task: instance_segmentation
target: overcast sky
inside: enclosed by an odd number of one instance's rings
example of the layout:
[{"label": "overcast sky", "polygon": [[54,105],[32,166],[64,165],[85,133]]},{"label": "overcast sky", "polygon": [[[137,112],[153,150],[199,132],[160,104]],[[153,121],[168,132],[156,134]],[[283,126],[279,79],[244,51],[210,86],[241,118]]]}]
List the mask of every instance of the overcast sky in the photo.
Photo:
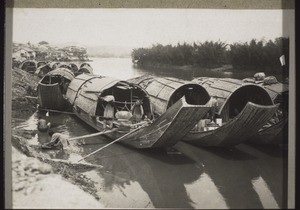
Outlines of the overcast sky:
[{"label": "overcast sky", "polygon": [[282,36],[282,10],[227,10],[195,9],[22,9],[18,8],[13,10],[13,41],[24,43],[30,42],[35,43],[44,40],[50,43],[58,43],[75,42],[84,45],[99,45],[141,47],[146,47],[156,43],[167,44],[175,44],[179,42],[186,42],[190,43],[194,42],[213,41],[223,41],[227,43],[238,42],[246,42],[253,38],[260,39],[272,39]]}]

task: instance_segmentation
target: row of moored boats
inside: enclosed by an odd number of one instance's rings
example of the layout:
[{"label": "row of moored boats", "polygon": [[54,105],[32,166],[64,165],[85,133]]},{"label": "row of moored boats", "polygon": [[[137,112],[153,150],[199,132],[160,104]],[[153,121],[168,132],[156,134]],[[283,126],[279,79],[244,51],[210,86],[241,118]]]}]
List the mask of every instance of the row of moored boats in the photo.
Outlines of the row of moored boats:
[{"label": "row of moored boats", "polygon": [[[244,142],[249,142],[261,144],[279,144],[286,143],[287,115],[287,100],[288,90],[287,85],[277,82],[267,85],[262,82],[247,82],[240,80],[228,78],[212,78],[202,77],[189,81],[166,77],[142,76],[130,79],[125,81],[105,76],[95,75],[90,71],[75,75],[73,70],[58,65],[54,70],[49,71],[40,81],[38,85],[38,103],[40,109],[49,110],[71,110],[83,121],[100,132],[104,131],[106,136],[113,140],[118,139],[123,143],[138,148],[167,147],[174,146],[179,140],[202,146],[214,146],[231,147]],[[209,114],[211,109],[210,102],[212,95],[218,100],[216,123],[211,123]]]}]

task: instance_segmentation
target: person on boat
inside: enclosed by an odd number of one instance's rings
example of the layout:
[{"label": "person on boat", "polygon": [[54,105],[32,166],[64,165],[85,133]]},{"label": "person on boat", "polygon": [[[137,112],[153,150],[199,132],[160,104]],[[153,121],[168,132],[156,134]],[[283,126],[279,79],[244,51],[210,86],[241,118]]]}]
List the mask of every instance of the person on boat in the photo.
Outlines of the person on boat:
[{"label": "person on boat", "polygon": [[38,118],[37,127],[40,132],[47,132],[50,128],[50,121],[48,124],[47,121],[40,116]]},{"label": "person on boat", "polygon": [[144,115],[144,110],[142,105],[142,101],[141,100],[137,100],[134,105],[133,105],[131,110],[133,117],[133,121],[136,123],[142,122],[141,121]]},{"label": "person on boat", "polygon": [[67,138],[68,137],[63,134],[59,133],[54,133],[54,131],[50,129],[48,133],[51,138],[49,142],[45,144],[44,143],[44,147],[53,148],[60,148],[62,149],[67,147],[71,145],[70,144]]},{"label": "person on boat", "polygon": [[209,114],[211,121],[212,122],[216,123],[216,114],[218,111],[218,101],[216,97],[214,96],[212,96],[210,102],[209,100],[208,104],[211,108],[210,109]]},{"label": "person on boat", "polygon": [[114,96],[110,95],[109,95],[102,97],[102,100],[106,102],[106,104],[104,110],[103,119],[104,117],[104,127],[105,129],[108,124],[109,128],[111,128],[113,127],[114,111],[114,107],[113,103],[115,100]]}]

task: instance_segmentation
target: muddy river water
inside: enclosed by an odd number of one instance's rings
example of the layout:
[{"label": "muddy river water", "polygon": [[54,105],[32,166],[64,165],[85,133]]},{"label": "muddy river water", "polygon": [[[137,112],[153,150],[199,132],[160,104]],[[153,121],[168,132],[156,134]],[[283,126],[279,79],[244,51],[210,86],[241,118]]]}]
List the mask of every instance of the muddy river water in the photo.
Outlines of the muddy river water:
[{"label": "muddy river water", "polygon": [[[90,171],[84,173],[95,182],[101,202],[107,207],[112,208],[122,207],[131,208],[161,208],[165,207],[174,208],[281,208],[286,205],[286,191],[285,176],[286,155],[281,146],[256,146],[245,144],[238,145],[233,149],[211,149],[197,147],[180,141],[174,148],[178,151],[174,153],[169,153],[163,149],[149,150],[141,150],[130,148],[120,143],[116,143],[89,157],[84,161],[101,165],[105,168]],[[47,117],[44,112],[36,112],[27,121],[20,124],[24,130],[36,130],[36,125],[39,114],[43,116],[51,123],[55,132],[65,133],[69,138],[97,132],[87,126],[73,115],[52,113]],[[70,148],[63,151],[49,150],[44,151],[53,157],[75,161],[110,142],[104,137],[93,137],[70,143]],[[49,140],[47,134],[39,133],[28,143],[35,145]]]},{"label": "muddy river water", "polygon": [[[239,145],[232,149],[203,148],[180,142],[174,146],[176,153],[170,153],[163,149],[156,149],[140,150],[131,148],[120,143],[116,143],[85,159],[86,162],[104,166],[103,169],[93,170],[83,173],[95,182],[101,202],[108,208],[194,208],[222,208],[284,208],[286,204],[286,150],[280,146],[257,146],[246,144]],[[36,112],[26,121],[18,125],[27,130],[36,130],[37,119],[40,114],[53,125],[53,131],[63,133],[70,138],[97,132],[71,114],[50,113],[47,117],[44,112]],[[106,137],[93,137],[72,142],[70,148],[63,151],[51,150],[45,151],[53,157],[75,161],[110,142]],[[95,73],[125,79],[145,73],[145,71],[132,68],[130,59],[121,59],[117,62],[99,59],[91,63]],[[36,145],[49,140],[49,136],[43,133],[39,133],[28,143]],[[157,74],[169,74],[161,72]]]}]

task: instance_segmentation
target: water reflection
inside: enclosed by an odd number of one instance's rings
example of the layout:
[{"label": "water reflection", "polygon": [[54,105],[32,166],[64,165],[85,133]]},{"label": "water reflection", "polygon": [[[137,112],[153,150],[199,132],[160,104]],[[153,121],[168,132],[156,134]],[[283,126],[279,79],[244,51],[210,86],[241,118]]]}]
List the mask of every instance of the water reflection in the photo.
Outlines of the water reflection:
[{"label": "water reflection", "polygon": [[[229,208],[263,208],[266,203],[272,204],[273,209],[277,206],[281,207],[281,208],[285,206],[284,197],[284,191],[283,186],[284,180],[282,175],[284,170],[281,158],[269,156],[254,149],[246,145],[239,145],[234,150],[216,149],[204,149],[195,147],[184,143],[181,143],[175,146],[196,161],[201,161],[204,165],[204,170],[211,178],[224,198]],[[261,196],[261,193],[258,193],[257,189],[263,189],[264,192],[270,192],[270,196]]]},{"label": "water reflection", "polygon": [[[141,151],[120,145],[112,145],[111,147],[88,159],[87,161],[103,165],[105,169],[110,175],[103,176],[103,187],[107,192],[112,191],[115,193],[114,188],[116,185],[122,188],[128,187],[137,182],[142,189],[142,190],[147,193],[152,205],[157,208],[192,208],[192,201],[189,196],[189,194],[184,185],[187,184],[192,183],[199,179],[202,172],[202,167],[193,163],[195,162],[183,155],[168,155],[164,150],[150,151]],[[141,191],[130,191],[138,198]],[[116,200],[112,207],[121,206]],[[100,172],[98,176],[102,176]],[[86,149],[90,147],[87,146]],[[129,196],[125,194],[124,196]]]},{"label": "water reflection", "polygon": [[[97,183],[98,193],[106,207],[113,208],[165,208],[274,208],[286,208],[286,167],[286,155],[280,147],[275,148],[254,146],[242,144],[231,150],[202,148],[180,142],[175,147],[182,154],[167,154],[165,150],[136,150],[121,144],[114,144],[85,160],[88,162],[103,165],[105,169],[86,172],[89,177]],[[51,122],[54,131],[63,133],[70,137],[74,137],[97,132],[72,115],[50,113],[45,119]],[[73,148],[68,151],[45,150],[41,151],[53,158],[60,158],[74,161],[94,151],[109,142],[105,137],[94,137],[84,140],[84,145],[77,145],[78,141],[74,142]],[[39,115],[44,115],[46,113],[37,112],[21,125],[24,130],[36,129],[36,123]],[[36,139],[31,140],[33,145],[41,141],[42,135],[37,135]]]}]

